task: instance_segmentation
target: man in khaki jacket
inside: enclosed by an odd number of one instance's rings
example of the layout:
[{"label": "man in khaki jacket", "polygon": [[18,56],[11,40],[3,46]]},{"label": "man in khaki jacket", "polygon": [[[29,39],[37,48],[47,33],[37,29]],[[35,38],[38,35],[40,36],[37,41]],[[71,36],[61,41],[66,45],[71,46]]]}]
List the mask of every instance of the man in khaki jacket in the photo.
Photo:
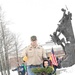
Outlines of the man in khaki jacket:
[{"label": "man in khaki jacket", "polygon": [[43,59],[47,58],[45,50],[40,46],[37,44],[37,37],[35,36],[31,36],[31,43],[28,47],[27,46],[23,52],[23,57],[26,56],[27,56],[28,60],[27,61],[27,69],[28,75],[34,75],[34,74],[31,70],[32,68],[41,67],[42,67]]}]

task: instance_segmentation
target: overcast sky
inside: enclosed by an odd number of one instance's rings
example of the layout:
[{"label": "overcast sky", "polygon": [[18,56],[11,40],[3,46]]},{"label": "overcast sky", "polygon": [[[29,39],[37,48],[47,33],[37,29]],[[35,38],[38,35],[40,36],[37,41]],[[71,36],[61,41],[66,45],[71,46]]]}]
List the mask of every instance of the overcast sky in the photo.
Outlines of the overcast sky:
[{"label": "overcast sky", "polygon": [[56,30],[58,22],[61,18],[63,13],[61,12],[61,8],[65,8],[65,6],[66,4],[70,12],[72,12],[72,17],[73,15],[72,20],[73,18],[72,22],[74,33],[75,31],[75,20],[74,22],[75,18],[75,11],[74,6],[75,8],[75,4],[74,0],[0,0],[0,5],[5,13],[5,19],[9,21],[10,21],[10,25],[9,26],[10,30],[18,35],[20,35],[22,40],[24,41],[22,42],[26,45],[25,46],[29,44],[30,42],[30,36],[35,35],[38,37],[38,43],[40,43],[41,44],[46,42],[46,41],[50,40],[50,36],[49,35],[53,33]]}]

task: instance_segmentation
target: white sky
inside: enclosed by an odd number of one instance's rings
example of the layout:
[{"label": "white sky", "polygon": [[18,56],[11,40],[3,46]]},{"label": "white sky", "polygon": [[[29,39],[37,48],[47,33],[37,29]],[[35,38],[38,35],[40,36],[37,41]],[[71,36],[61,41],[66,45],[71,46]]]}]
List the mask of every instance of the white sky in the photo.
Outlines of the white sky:
[{"label": "white sky", "polygon": [[67,6],[70,11],[71,13],[72,11],[73,18],[72,16],[73,21],[72,19],[73,23],[72,22],[73,26],[73,29],[75,29],[75,20],[74,22],[75,18],[75,13],[74,9],[75,5],[74,0],[0,0],[0,4],[2,8],[5,13],[5,19],[9,21],[10,21],[10,25],[9,27],[11,31],[15,33],[20,35],[23,41],[24,45],[28,45],[30,42],[30,36],[35,35],[38,37],[38,41],[40,44],[44,43],[49,40],[50,40],[50,39],[49,35],[53,33],[56,30],[58,22],[61,18],[63,13],[61,12],[61,8],[65,8],[65,5],[67,5]]}]

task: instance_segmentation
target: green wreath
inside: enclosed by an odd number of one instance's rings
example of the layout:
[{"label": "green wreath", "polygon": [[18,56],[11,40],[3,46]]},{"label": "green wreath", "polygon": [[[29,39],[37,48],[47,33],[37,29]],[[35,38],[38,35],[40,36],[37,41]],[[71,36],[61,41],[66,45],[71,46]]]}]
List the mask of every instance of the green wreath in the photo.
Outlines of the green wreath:
[{"label": "green wreath", "polygon": [[52,67],[49,67],[45,68],[33,68],[32,71],[33,73],[38,74],[42,74],[45,75],[43,74],[47,75],[53,72],[53,71]]}]

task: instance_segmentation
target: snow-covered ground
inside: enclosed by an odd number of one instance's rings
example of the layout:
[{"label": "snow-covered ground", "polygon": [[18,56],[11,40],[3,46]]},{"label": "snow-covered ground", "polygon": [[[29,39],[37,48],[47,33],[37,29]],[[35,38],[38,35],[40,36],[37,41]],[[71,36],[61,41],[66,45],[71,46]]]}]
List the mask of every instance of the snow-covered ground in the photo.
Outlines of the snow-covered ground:
[{"label": "snow-covered ground", "polygon": [[[75,75],[75,65],[73,65],[73,66],[65,68],[57,69],[57,75]],[[18,71],[11,71],[10,69],[10,75],[18,75],[17,72]],[[0,73],[0,75],[1,75],[1,74]]]},{"label": "snow-covered ground", "polygon": [[65,68],[57,69],[57,75],[75,75],[75,65],[73,65],[73,66]]},{"label": "snow-covered ground", "polygon": [[[15,71],[10,70],[10,75],[18,75],[18,73],[19,72]],[[0,74],[1,75],[1,72]]]},{"label": "snow-covered ground", "polygon": [[10,75],[18,75],[18,72],[16,71],[11,71],[10,69]]}]

